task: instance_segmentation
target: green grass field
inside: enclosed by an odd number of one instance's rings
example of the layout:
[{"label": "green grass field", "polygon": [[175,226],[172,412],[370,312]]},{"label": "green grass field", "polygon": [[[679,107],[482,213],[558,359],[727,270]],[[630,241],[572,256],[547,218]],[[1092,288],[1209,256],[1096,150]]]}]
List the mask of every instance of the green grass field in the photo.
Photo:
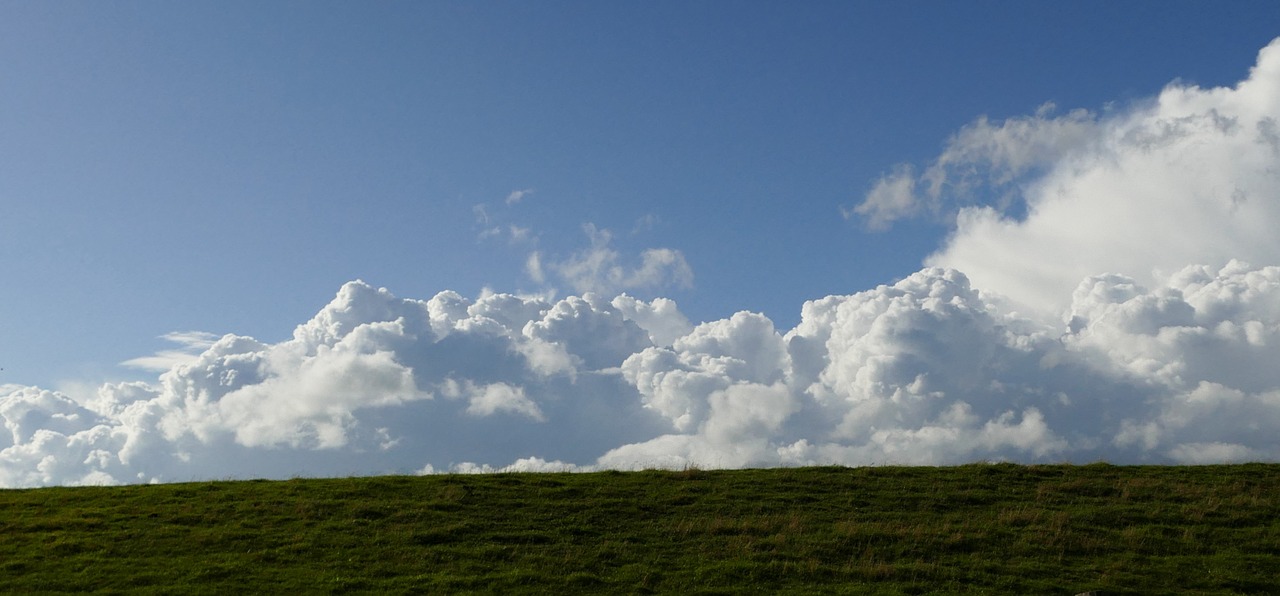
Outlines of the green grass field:
[{"label": "green grass field", "polygon": [[0,589],[10,593],[85,591],[180,593],[302,592],[453,593],[926,593],[1049,594],[1280,593],[1280,465],[1153,467],[978,465],[952,467],[811,468],[731,471],[461,475],[200,483],[0,491]]}]

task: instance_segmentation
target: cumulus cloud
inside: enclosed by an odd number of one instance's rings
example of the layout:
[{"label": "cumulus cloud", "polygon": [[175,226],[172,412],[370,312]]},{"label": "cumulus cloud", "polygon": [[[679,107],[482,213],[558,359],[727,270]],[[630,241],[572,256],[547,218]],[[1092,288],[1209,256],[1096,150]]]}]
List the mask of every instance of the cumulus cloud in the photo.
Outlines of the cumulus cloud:
[{"label": "cumulus cloud", "polygon": [[[1035,402],[992,392],[1004,371],[1025,368],[1027,358],[1017,342],[1041,342],[1040,335],[1011,336],[961,274],[955,271],[925,270],[897,284],[850,296],[836,296],[805,304],[801,324],[781,335],[765,316],[747,313],[700,326],[669,349],[651,348],[629,359],[623,369],[650,405],[670,419],[677,433],[617,449],[603,458],[608,465],[651,458],[692,465],[711,457],[711,465],[745,466],[814,463],[933,463],[970,460],[976,457],[1036,458],[1064,452],[1067,444],[1049,428]],[[1006,387],[1005,391],[1021,398],[1019,387]]]},{"label": "cumulus cloud", "polygon": [[386,290],[352,281],[288,340],[271,345],[237,335],[222,336],[192,361],[176,364],[154,383],[107,384],[83,402],[39,388],[8,386],[0,402],[0,480],[5,486],[180,480],[195,478],[365,474],[386,472],[523,470],[829,464],[939,464],[986,460],[1040,461],[1205,462],[1280,458],[1280,377],[1273,365],[1280,353],[1280,269],[1233,262],[1219,269],[1191,265],[1154,288],[1112,273],[1081,281],[1061,322],[1050,324],[1020,316],[953,269],[927,268],[893,285],[806,302],[799,325],[784,332],[763,314],[746,312],[691,327],[671,300],[605,299],[590,294],[554,300],[488,292],[472,300],[447,291],[427,300],[399,299]]},{"label": "cumulus cloud", "polygon": [[954,270],[926,269],[892,286],[806,303],[800,325],[780,336],[763,317],[746,313],[698,328],[670,348],[649,348],[627,360],[622,369],[650,408],[665,415],[674,431],[646,442],[619,447],[600,459],[607,466],[624,466],[629,462],[741,466],[823,463],[954,463],[984,459],[1027,461],[1091,460],[1185,462],[1273,459],[1280,455],[1279,375],[1265,364],[1280,356],[1277,269],[1235,264],[1217,271],[1191,266],[1170,284],[1150,291],[1118,275],[1085,280],[1075,294],[1070,331],[1011,316]]},{"label": "cumulus cloud", "polygon": [[[411,472],[432,466],[443,471],[473,463],[499,465],[541,456],[548,461],[589,461],[620,441],[645,439],[660,428],[661,418],[646,411],[615,369],[628,355],[651,345],[650,334],[607,301],[588,295],[558,301],[488,292],[472,300],[447,290],[428,300],[402,299],[362,282],[346,283],[330,303],[295,330],[290,340],[269,344],[235,334],[220,337],[194,358],[176,363],[153,383],[106,384],[81,402],[56,392],[9,384],[0,402],[0,486],[185,480],[193,478]],[[625,302],[631,312],[646,313],[647,324],[669,329],[666,319],[684,319],[668,303]]]},{"label": "cumulus cloud", "polygon": [[[1280,114],[1280,45],[1279,39],[1262,50],[1249,77],[1232,87],[1206,89],[1177,83],[1169,85],[1155,99],[1101,118],[1077,112],[1057,117],[1037,116],[1017,121],[1021,134],[998,137],[984,120],[956,138],[963,149],[950,148],[938,162],[951,164],[941,175],[916,180],[932,189],[956,184],[952,170],[998,173],[976,181],[959,178],[959,186],[984,188],[988,196],[1001,196],[1000,189],[1016,188],[1017,201],[998,200],[984,204],[947,203],[957,211],[955,232],[926,264],[963,270],[979,287],[1000,293],[1027,307],[1052,316],[1065,307],[1075,285],[1084,277],[1105,273],[1122,274],[1148,286],[1192,263],[1221,267],[1233,258],[1256,263],[1276,263],[1280,258],[1280,240],[1269,224],[1279,219],[1280,145],[1276,132]],[[871,224],[888,218],[891,207],[868,209]]]},{"label": "cumulus cloud", "polygon": [[1187,463],[1280,459],[1280,269],[1269,224],[1278,214],[1280,46],[1265,48],[1249,78],[1233,88],[1167,87],[1156,100],[1107,117],[1049,112],[1001,123],[980,122],[957,134],[942,157],[918,175],[904,168],[897,197],[855,213],[887,224],[901,215],[954,212],[956,232],[930,261],[931,265],[893,284],[805,302],[796,327],[782,330],[765,314],[746,312],[693,325],[670,299],[641,300],[617,291],[692,278],[679,252],[658,249],[624,265],[607,231],[586,227],[592,246],[563,260],[530,256],[530,271],[571,282],[580,294],[563,298],[485,292],[473,298],[448,290],[427,299],[407,299],[359,281],[349,283],[287,340],[270,344],[239,335],[174,334],[181,350],[133,365],[168,368],[153,382],[110,383],[83,397],[18,385],[0,386],[0,486],[168,481],[204,478],[705,466],[945,464],[980,460]]},{"label": "cumulus cloud", "polygon": [[692,326],[686,317],[681,313],[673,300],[658,297],[649,303],[622,293],[611,301],[611,305],[623,315],[648,333],[653,344],[659,346],[669,346],[692,330]]}]

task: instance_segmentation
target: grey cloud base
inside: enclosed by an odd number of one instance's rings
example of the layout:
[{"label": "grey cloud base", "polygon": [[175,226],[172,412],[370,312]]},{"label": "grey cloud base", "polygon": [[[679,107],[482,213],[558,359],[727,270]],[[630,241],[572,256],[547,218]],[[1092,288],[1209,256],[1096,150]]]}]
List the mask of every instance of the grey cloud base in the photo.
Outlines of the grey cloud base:
[{"label": "grey cloud base", "polygon": [[1061,325],[1023,319],[975,288],[958,270],[925,269],[891,286],[807,302],[798,327],[782,333],[765,316],[746,312],[691,328],[670,300],[646,302],[623,296],[607,302],[591,294],[552,302],[501,294],[470,300],[446,291],[427,301],[402,299],[358,281],[348,284],[289,340],[272,345],[229,334],[151,383],[107,384],[82,401],[39,388],[7,386],[0,400],[0,485],[10,486],[454,471],[807,465],[946,464],[983,460],[1196,463],[1280,458],[1280,372],[1273,365],[1280,353],[1280,268],[1231,263],[1220,269],[1191,266],[1152,290],[1116,274],[1083,280]]}]

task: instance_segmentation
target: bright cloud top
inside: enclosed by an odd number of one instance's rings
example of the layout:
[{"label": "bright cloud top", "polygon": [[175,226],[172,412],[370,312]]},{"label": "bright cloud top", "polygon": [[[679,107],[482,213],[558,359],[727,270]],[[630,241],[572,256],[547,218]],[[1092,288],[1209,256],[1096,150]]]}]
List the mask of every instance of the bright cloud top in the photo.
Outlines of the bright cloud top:
[{"label": "bright cloud top", "polygon": [[994,123],[982,118],[955,134],[940,157],[920,174],[905,164],[880,181],[862,203],[847,213],[861,215],[870,227],[883,227],[900,218],[930,213],[955,217],[955,229],[945,246],[925,262],[929,265],[962,269],[978,287],[1001,293],[1028,308],[1056,313],[1066,306],[1073,287],[1084,277],[1105,272],[1127,275],[1153,285],[1193,262],[1221,267],[1233,258],[1261,264],[1280,262],[1280,240],[1270,223],[1280,220],[1280,108],[1280,39],[1262,50],[1248,78],[1232,88],[1206,89],[1172,83],[1153,100],[1125,110],[1099,116],[1078,110],[1055,116],[1050,106],[1032,115]]},{"label": "bright cloud top", "polygon": [[875,227],[927,213],[954,217],[956,232],[925,268],[892,285],[806,302],[794,329],[778,329],[768,316],[747,312],[693,326],[670,299],[603,298],[629,288],[684,284],[691,275],[678,252],[643,254],[639,263],[623,267],[605,232],[587,228],[591,246],[562,260],[528,259],[529,276],[553,274],[582,294],[558,299],[490,293],[471,299],[447,290],[425,300],[406,299],[361,282],[351,282],[286,341],[268,344],[248,337],[174,334],[181,349],[130,362],[166,371],[153,383],[108,384],[76,397],[25,385],[0,387],[0,486],[15,486],[401,472],[630,468],[691,465],[721,467],[821,464],[946,464],[980,460],[1198,463],[1280,458],[1280,256],[1267,224],[1280,217],[1280,41],[1263,50],[1249,78],[1229,90],[1170,85],[1154,101],[1102,116],[1048,110],[997,124],[982,119],[958,133],[941,156],[921,172],[903,165],[851,211]]}]

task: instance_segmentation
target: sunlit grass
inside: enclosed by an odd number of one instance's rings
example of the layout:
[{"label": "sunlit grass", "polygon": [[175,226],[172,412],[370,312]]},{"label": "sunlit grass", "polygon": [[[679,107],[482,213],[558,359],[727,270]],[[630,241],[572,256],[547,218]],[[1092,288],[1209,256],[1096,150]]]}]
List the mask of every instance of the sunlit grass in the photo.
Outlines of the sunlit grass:
[{"label": "sunlit grass", "polygon": [[1112,594],[1172,593],[1280,593],[1280,465],[1163,467],[972,465],[947,468],[841,468],[569,474],[515,474],[202,483],[143,486],[0,491],[0,589],[13,593],[99,590],[176,593],[218,593],[275,591],[414,593],[494,592],[700,592],[1073,594],[1096,589]]}]

